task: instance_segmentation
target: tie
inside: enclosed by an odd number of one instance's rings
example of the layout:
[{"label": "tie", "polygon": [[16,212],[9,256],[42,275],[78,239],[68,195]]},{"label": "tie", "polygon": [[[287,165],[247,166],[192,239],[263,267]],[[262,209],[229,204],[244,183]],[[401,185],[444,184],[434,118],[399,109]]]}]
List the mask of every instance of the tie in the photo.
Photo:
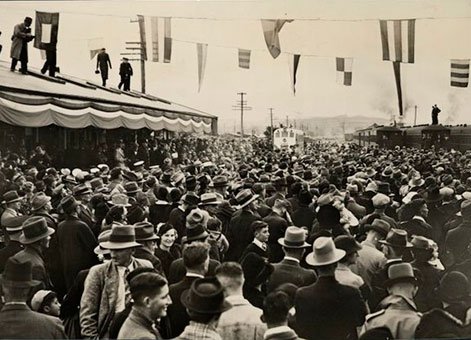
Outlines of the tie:
[{"label": "tie", "polygon": [[267,244],[266,243],[262,243],[262,249],[265,251],[267,251]]},{"label": "tie", "polygon": [[125,297],[125,306],[128,306],[131,301],[132,297],[131,297],[129,284],[127,278],[127,277],[130,272],[129,268],[126,267],[126,268],[124,272],[124,279]]}]

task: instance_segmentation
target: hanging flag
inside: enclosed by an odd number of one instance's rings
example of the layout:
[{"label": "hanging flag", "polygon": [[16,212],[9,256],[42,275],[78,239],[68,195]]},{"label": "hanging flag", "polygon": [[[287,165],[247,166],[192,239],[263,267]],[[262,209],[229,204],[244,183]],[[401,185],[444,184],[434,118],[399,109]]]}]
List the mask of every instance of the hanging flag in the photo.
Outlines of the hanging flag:
[{"label": "hanging flag", "polygon": [[90,59],[92,60],[101,50],[101,49],[105,47],[104,44],[104,39],[102,38],[91,38],[93,39],[88,39],[88,45],[90,52]]},{"label": "hanging flag", "polygon": [[286,22],[291,22],[294,20],[282,20],[280,19],[276,20],[262,19],[261,22],[265,40],[267,46],[269,51],[273,58],[277,58],[281,52],[279,37],[279,33]]},{"label": "hanging flag", "polygon": [[394,60],[393,64],[393,68],[395,77],[397,92],[398,96],[399,116],[402,117],[403,115],[403,107],[402,92],[401,79],[400,66],[400,62]]},{"label": "hanging flag", "polygon": [[290,60],[290,76],[291,74],[293,92],[294,94],[296,93],[296,89],[295,87],[297,79],[297,71],[299,63],[300,57],[300,55],[298,54],[294,54],[292,60]]},{"label": "hanging flag", "polygon": [[145,20],[143,15],[138,15],[137,14],[139,27],[140,37],[141,53],[141,57],[143,60],[147,60],[147,50],[146,35],[145,24]]},{"label": "hanging flag", "polygon": [[171,19],[170,17],[166,17],[165,19],[164,17],[164,63],[170,63],[171,59],[172,48],[171,27]]},{"label": "hanging flag", "polygon": [[56,49],[58,37],[59,13],[55,13],[41,12],[36,11],[35,28],[35,38],[34,47],[40,49],[48,50],[52,50]]},{"label": "hanging flag", "polygon": [[250,62],[251,50],[239,49],[238,48],[239,64],[239,68],[243,68],[248,69],[250,68]]},{"label": "hanging flag", "polygon": [[470,59],[451,59],[451,86],[458,87],[468,87],[469,77]]},{"label": "hanging flag", "polygon": [[351,86],[352,84],[352,72],[353,58],[345,58],[337,57],[336,60],[337,82],[339,84],[347,86]]},{"label": "hanging flag", "polygon": [[382,46],[383,60],[387,60],[408,63],[414,63],[415,35],[415,19],[408,20],[380,20],[380,27]]},{"label": "hanging flag", "polygon": [[158,17],[151,17],[151,29],[152,49],[152,61],[154,62],[158,62],[159,60],[159,54],[158,33]]},{"label": "hanging flag", "polygon": [[201,87],[204,75],[206,62],[208,44],[198,43],[197,46],[198,66],[198,77],[199,81],[198,92],[200,92]]}]

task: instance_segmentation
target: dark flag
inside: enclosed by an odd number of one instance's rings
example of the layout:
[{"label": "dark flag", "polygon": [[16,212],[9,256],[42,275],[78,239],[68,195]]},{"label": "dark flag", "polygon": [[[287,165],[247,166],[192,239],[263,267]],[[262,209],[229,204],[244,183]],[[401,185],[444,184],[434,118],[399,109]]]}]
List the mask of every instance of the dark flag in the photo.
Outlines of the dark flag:
[{"label": "dark flag", "polygon": [[55,13],[41,12],[36,11],[35,28],[35,38],[34,47],[43,50],[55,50],[57,45],[58,37],[59,17],[59,13]]}]

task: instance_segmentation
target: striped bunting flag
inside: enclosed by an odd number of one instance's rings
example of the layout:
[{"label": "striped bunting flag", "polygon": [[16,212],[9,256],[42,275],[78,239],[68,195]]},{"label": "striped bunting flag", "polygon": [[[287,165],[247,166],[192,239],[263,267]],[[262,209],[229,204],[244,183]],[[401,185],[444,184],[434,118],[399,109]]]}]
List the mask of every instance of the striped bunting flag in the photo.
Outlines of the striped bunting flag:
[{"label": "striped bunting flag", "polygon": [[158,62],[159,60],[159,39],[158,30],[159,18],[157,17],[151,17],[151,29],[152,49],[152,61],[154,62]]},{"label": "striped bunting flag", "polygon": [[196,47],[197,47],[198,68],[198,81],[199,79],[198,88],[198,92],[200,92],[204,76],[206,64],[207,54],[208,44],[201,43],[197,43]]},{"label": "striped bunting flag", "polygon": [[352,74],[353,58],[343,58],[337,57],[336,60],[337,79],[337,83],[343,85],[347,86],[351,86],[352,84]]},{"label": "striped bunting flag", "polygon": [[414,63],[415,35],[415,19],[408,20],[380,20],[380,27],[382,46],[383,60],[387,60],[408,63]]},{"label": "striped bunting flag", "polygon": [[248,69],[250,68],[250,61],[251,51],[249,50],[242,49],[238,49],[239,63],[239,68],[243,68]]},{"label": "striped bunting flag", "polygon": [[172,49],[171,26],[171,17],[165,17],[164,20],[164,63],[170,63],[171,59]]},{"label": "striped bunting flag", "polygon": [[469,75],[470,59],[451,59],[451,86],[458,87],[467,87],[469,80]]}]

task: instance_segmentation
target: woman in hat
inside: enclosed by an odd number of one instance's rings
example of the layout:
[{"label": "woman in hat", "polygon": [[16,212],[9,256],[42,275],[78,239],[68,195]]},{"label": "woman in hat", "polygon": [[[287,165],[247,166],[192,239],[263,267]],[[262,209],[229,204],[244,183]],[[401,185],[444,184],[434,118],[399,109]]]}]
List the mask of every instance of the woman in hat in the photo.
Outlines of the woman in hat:
[{"label": "woman in hat", "polygon": [[162,265],[162,268],[167,278],[168,276],[171,263],[182,256],[181,250],[180,246],[176,243],[177,233],[175,229],[170,223],[160,224],[158,231],[159,240],[158,245],[154,253],[160,260]]}]

